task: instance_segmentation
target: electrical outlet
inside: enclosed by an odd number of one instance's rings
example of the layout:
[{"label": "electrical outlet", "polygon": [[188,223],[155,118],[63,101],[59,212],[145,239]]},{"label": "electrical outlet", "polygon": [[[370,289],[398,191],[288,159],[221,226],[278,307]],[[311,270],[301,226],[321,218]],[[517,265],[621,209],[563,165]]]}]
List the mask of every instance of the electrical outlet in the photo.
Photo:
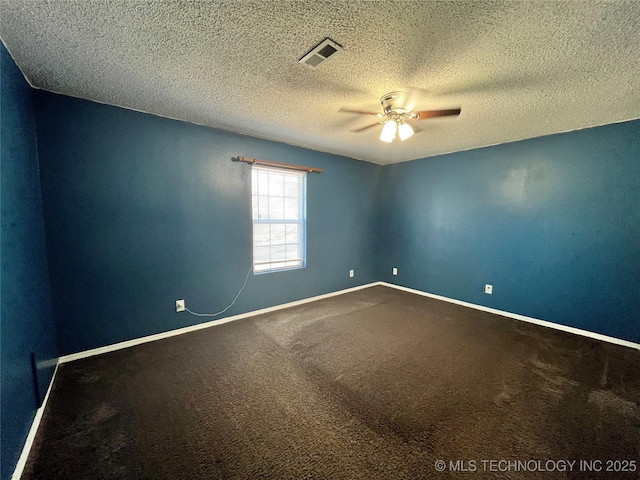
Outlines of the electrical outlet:
[{"label": "electrical outlet", "polygon": [[181,299],[183,300],[176,300],[176,312],[180,312],[185,311],[185,300]]},{"label": "electrical outlet", "polygon": [[490,295],[492,294],[493,286],[489,284],[486,284],[485,287],[485,293]]},{"label": "electrical outlet", "polygon": [[394,267],[392,270],[392,273],[395,277],[398,273],[398,269]]},{"label": "electrical outlet", "polygon": [[349,275],[351,278],[354,277],[355,273],[353,269],[352,268],[349,272]]}]

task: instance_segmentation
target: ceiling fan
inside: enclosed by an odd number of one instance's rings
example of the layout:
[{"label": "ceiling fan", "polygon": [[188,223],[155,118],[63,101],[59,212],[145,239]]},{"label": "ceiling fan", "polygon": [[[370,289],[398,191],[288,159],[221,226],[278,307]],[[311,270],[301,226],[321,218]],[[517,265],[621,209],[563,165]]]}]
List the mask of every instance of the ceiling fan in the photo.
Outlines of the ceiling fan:
[{"label": "ceiling fan", "polygon": [[412,107],[407,103],[408,96],[406,92],[401,91],[397,91],[383,95],[380,100],[383,109],[383,113],[366,111],[346,109],[341,108],[340,112],[370,115],[375,116],[380,120],[372,124],[355,130],[350,130],[353,132],[361,132],[382,124],[384,125],[380,136],[381,141],[389,143],[395,139],[397,133],[402,141],[410,137],[415,133],[413,127],[407,122],[415,120],[424,120],[432,118],[448,116],[457,116],[462,112],[460,108],[444,110],[428,110],[414,111]]}]

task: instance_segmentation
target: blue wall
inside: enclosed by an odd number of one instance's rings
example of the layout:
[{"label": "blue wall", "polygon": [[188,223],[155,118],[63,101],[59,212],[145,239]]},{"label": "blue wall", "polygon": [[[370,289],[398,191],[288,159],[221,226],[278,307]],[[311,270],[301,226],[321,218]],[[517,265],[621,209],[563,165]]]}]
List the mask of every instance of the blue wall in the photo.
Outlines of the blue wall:
[{"label": "blue wall", "polygon": [[0,479],[8,479],[12,474],[41,398],[37,398],[32,371],[31,352],[35,353],[40,397],[45,393],[52,375],[57,356],[56,337],[51,309],[38,163],[35,122],[31,102],[31,90],[3,45],[0,44],[0,92],[1,236],[0,246],[1,256],[0,318],[1,346],[1,440],[2,450]]},{"label": "blue wall", "polygon": [[[382,258],[382,280],[441,295],[633,341],[640,342],[640,121],[628,122],[419,160],[386,167],[383,197],[385,207],[383,235],[388,254]],[[483,294],[484,283],[494,284],[494,295]],[[399,267],[399,276],[391,276],[391,267]]]},{"label": "blue wall", "polygon": [[[640,122],[635,121],[431,158],[384,167],[58,95],[36,91],[35,96],[54,311],[59,329],[61,354],[70,353],[194,324],[201,319],[173,312],[175,299],[184,298],[194,311],[211,312],[224,308],[237,292],[251,263],[250,167],[229,161],[236,154],[326,168],[324,174],[308,178],[308,265],[307,269],[250,277],[247,287],[227,316],[382,279],[418,289],[634,341],[640,341],[640,265],[639,226]],[[492,297],[482,293],[485,282],[495,285]],[[347,278],[349,268],[356,268],[356,279]],[[394,265],[401,270],[398,277],[389,275]]]},{"label": "blue wall", "polygon": [[[227,316],[305,298],[378,280],[375,269],[373,226],[376,216],[380,166],[95,103],[39,91],[35,97],[54,312],[60,334],[59,346],[62,355],[207,321],[175,311],[175,300],[184,298],[188,307],[197,312],[216,312],[227,306],[240,288],[252,262],[250,192],[250,166],[230,161],[240,155],[324,168],[326,173],[308,175],[307,230],[307,269],[251,276],[245,290]],[[356,278],[349,278],[348,270],[356,269]]]}]

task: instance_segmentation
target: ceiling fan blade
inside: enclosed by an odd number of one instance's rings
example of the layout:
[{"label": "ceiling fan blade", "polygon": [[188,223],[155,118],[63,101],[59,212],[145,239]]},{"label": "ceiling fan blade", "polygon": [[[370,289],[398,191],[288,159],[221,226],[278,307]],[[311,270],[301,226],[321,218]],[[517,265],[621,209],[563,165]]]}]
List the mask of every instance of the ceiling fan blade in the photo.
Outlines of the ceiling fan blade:
[{"label": "ceiling fan blade", "polygon": [[376,126],[384,122],[377,122],[372,124],[358,129],[352,130],[349,131],[356,133],[361,132]]},{"label": "ceiling fan blade", "polygon": [[358,110],[354,110],[350,109],[340,108],[338,111],[342,113],[351,113],[358,114],[371,115],[375,115],[373,116],[379,115],[379,112],[375,112]]},{"label": "ceiling fan blade", "polygon": [[447,116],[458,116],[461,112],[461,108],[456,109],[442,110],[428,110],[415,112],[418,116],[418,120],[423,120],[431,118]]}]

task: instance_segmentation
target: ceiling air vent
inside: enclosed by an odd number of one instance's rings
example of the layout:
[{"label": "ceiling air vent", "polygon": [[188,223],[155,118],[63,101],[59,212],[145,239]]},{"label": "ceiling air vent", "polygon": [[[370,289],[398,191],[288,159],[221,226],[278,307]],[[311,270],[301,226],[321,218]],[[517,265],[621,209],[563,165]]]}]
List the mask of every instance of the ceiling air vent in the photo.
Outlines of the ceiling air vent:
[{"label": "ceiling air vent", "polygon": [[315,69],[328,58],[336,55],[342,51],[342,47],[328,38],[324,40],[302,57],[299,61],[310,68]]}]

